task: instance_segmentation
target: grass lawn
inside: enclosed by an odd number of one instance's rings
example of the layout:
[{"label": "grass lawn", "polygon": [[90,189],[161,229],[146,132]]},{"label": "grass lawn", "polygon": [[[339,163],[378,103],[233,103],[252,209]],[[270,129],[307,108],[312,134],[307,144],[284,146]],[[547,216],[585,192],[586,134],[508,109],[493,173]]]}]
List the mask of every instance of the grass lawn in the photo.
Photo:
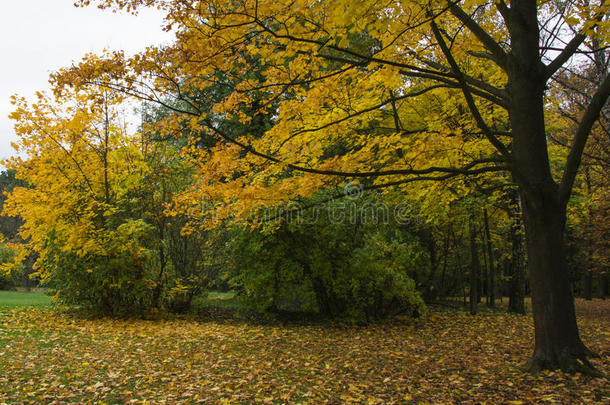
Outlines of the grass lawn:
[{"label": "grass lawn", "polygon": [[[30,306],[0,308],[0,403],[40,404],[61,403],[153,404],[228,403],[232,404],[271,403],[445,404],[452,403],[533,404],[610,403],[610,391],[607,380],[554,372],[533,376],[519,368],[532,352],[533,330],[531,317],[488,312],[473,316],[463,312],[433,312],[419,319],[402,319],[365,327],[260,325],[234,322],[214,322],[200,323],[186,319],[155,321],[103,319],[85,319],[58,312],[53,307]],[[610,376],[610,300],[579,301],[577,311],[583,339],[601,358],[592,361],[599,370]]]},{"label": "grass lawn", "polygon": [[37,306],[50,305],[52,302],[51,297],[47,296],[44,292],[31,292],[9,291],[0,291],[0,307],[29,306]]},{"label": "grass lawn", "polygon": [[237,300],[234,292],[226,292],[210,291],[205,298],[196,299],[193,303],[193,310],[196,312],[207,312],[211,311],[213,312],[225,310],[237,310],[242,308],[243,304]]},{"label": "grass lawn", "polygon": [[234,298],[235,294],[234,292],[224,292],[214,291],[210,291],[208,294],[208,298],[211,299],[230,299]]}]

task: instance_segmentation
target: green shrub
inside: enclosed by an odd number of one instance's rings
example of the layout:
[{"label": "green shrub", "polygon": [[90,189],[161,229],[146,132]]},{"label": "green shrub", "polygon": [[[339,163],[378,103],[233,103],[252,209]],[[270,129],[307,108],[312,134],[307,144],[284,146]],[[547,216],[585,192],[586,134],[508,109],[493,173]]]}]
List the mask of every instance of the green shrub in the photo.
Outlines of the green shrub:
[{"label": "green shrub", "polygon": [[418,241],[406,231],[395,224],[384,227],[353,221],[332,222],[322,217],[308,224],[282,223],[255,230],[240,229],[234,231],[231,246],[232,258],[233,286],[249,308],[262,312],[282,311],[312,313],[320,316],[351,322],[365,322],[402,313],[416,316],[425,311],[425,305],[413,279],[416,275],[429,274],[429,261]]},{"label": "green shrub", "polygon": [[48,240],[46,253],[40,265],[46,268],[46,274],[50,274],[50,278],[45,281],[60,302],[70,305],[80,306],[90,311],[107,315],[122,316],[143,313],[152,307],[152,295],[155,283],[147,266],[151,256],[151,251],[145,247],[143,242],[148,236],[151,228],[141,221],[128,221],[118,226],[110,238],[104,238],[103,254],[82,254],[76,249],[69,249],[51,235]]},{"label": "green shrub", "polygon": [[[20,286],[23,279],[27,276],[24,265],[21,264],[8,271],[0,269],[0,290],[5,290]],[[14,251],[7,246],[0,243],[0,265],[13,262],[15,255]]]}]

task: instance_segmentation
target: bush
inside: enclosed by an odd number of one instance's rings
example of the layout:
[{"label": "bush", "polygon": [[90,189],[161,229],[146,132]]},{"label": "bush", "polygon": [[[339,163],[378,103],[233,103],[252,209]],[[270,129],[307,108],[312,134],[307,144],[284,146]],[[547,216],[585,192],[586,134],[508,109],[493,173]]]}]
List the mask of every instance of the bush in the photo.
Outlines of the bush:
[{"label": "bush", "polygon": [[207,280],[204,276],[193,274],[184,279],[180,278],[175,278],[171,280],[171,284],[168,288],[164,302],[165,307],[171,312],[176,313],[186,313],[191,311],[194,298],[200,296],[207,297]]},{"label": "bush", "polygon": [[152,252],[144,247],[143,241],[147,238],[150,227],[141,221],[127,221],[105,237],[97,241],[100,249],[89,249],[85,254],[77,247],[68,247],[52,235],[48,238],[47,248],[40,265],[45,267],[45,274],[51,275],[45,281],[60,302],[70,305],[78,305],[90,311],[107,315],[122,316],[143,313],[152,307],[152,294],[155,284],[147,266]]},{"label": "bush", "polygon": [[413,280],[414,274],[429,273],[430,263],[418,241],[398,226],[389,226],[384,230],[378,226],[369,226],[360,222],[332,223],[323,217],[310,224],[291,224],[285,223],[251,231],[245,229],[235,230],[231,244],[233,277],[232,283],[248,307],[261,312],[275,312],[282,311],[312,313],[324,317],[353,322],[365,322],[402,313],[416,316],[425,311],[425,306]]},{"label": "bush", "polygon": [[[420,264],[418,255],[412,256],[407,253],[413,250],[418,250],[413,245],[397,239],[388,239],[381,233],[366,236],[364,247],[355,249],[349,259],[343,275],[349,277],[351,272],[351,282],[346,280],[337,284],[335,288],[341,291],[345,301],[350,303],[347,307],[351,318],[356,319],[364,315],[366,319],[387,317],[403,313],[412,316],[420,316],[425,310],[425,305],[420,294],[416,289],[414,280],[408,276],[409,270]],[[345,285],[350,286],[348,290],[343,290]]]},{"label": "bush", "polygon": [[[0,290],[5,290],[20,286],[22,282],[27,276],[24,265],[20,264],[8,271],[0,268]],[[15,252],[5,245],[0,245],[0,265],[14,262]]]}]

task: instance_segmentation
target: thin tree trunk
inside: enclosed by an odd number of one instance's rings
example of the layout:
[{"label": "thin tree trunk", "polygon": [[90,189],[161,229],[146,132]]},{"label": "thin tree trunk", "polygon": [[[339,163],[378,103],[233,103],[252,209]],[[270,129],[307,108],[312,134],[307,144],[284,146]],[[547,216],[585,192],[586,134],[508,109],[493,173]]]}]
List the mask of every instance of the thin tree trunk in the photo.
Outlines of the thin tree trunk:
[{"label": "thin tree trunk", "polygon": [[486,247],[486,240],[484,232],[484,229],[482,229],[483,234],[481,236],[482,243],[481,250],[483,261],[481,268],[481,296],[485,296],[485,304],[489,307],[489,273],[488,275],[489,262],[488,253]]},{"label": "thin tree trunk", "polygon": [[592,271],[587,269],[584,273],[583,276],[583,298],[586,300],[591,301],[593,297],[592,287],[593,279],[593,275]]},{"label": "thin tree trunk", "polygon": [[487,246],[488,266],[488,296],[489,300],[488,303],[489,307],[494,308],[495,306],[495,271],[492,245],[490,237],[489,221],[488,217],[488,213],[485,207],[483,211],[484,217],[484,221],[486,242]]},{"label": "thin tree trunk", "polygon": [[443,297],[445,297],[446,293],[445,280],[448,261],[449,243],[449,236],[447,233],[444,240],[443,259],[443,263],[441,275],[440,285],[440,289],[439,294]]},{"label": "thin tree trunk", "polygon": [[152,299],[152,304],[154,308],[160,308],[161,294],[163,290],[163,281],[167,260],[165,249],[163,244],[164,236],[164,230],[165,226],[163,222],[162,224],[158,224],[159,238],[158,259],[159,257],[159,271],[157,275],[156,285],[153,292]]},{"label": "thin tree trunk", "polygon": [[435,286],[435,280],[438,269],[438,259],[436,250],[437,248],[435,241],[434,236],[430,230],[425,236],[425,243],[428,250],[430,256],[431,270],[428,276],[428,279],[426,283],[427,287],[426,291],[424,295],[426,301],[431,301],[438,295],[438,291],[431,288]]},{"label": "thin tree trunk", "polygon": [[453,243],[456,261],[456,268],[458,271],[459,276],[458,283],[458,287],[461,288],[464,308],[467,304],[466,289],[464,279],[464,268],[461,257],[459,253],[459,246],[457,242],[457,238],[453,229],[451,232],[453,240]]},{"label": "thin tree trunk", "polygon": [[509,215],[511,218],[510,237],[512,246],[511,251],[511,255],[509,279],[509,312],[520,314],[525,314],[525,273],[524,248],[519,199],[517,192],[511,192],[511,203],[509,209]]},{"label": "thin tree trunk", "polygon": [[478,251],[478,247],[476,243],[476,234],[473,222],[475,221],[472,217],[469,222],[470,244],[471,256],[470,279],[470,313],[474,316],[477,312],[477,304],[480,298],[479,293],[479,283],[480,265]]},{"label": "thin tree trunk", "polygon": [[598,272],[599,294],[599,295],[601,299],[605,299],[608,295],[608,281],[607,272],[603,271],[602,272]]}]

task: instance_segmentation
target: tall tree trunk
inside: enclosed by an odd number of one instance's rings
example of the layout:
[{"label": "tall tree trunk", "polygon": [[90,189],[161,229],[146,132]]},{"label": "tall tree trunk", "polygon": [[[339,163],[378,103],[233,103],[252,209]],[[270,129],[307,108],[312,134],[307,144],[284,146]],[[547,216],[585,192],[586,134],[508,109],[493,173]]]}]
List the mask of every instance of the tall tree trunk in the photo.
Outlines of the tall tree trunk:
[{"label": "tall tree trunk", "polygon": [[471,256],[470,279],[470,314],[475,315],[477,311],[477,305],[480,299],[479,290],[479,286],[480,264],[479,260],[478,247],[476,243],[476,232],[473,224],[474,220],[472,217],[469,222],[470,244]]},{"label": "tall tree trunk", "polygon": [[456,265],[455,269],[458,275],[458,286],[461,290],[463,302],[463,306],[466,307],[467,303],[466,290],[464,279],[464,268],[460,253],[459,252],[459,246],[455,232],[452,229],[451,232],[453,243],[453,249],[456,261]]},{"label": "tall tree trunk", "polygon": [[581,341],[577,325],[564,245],[564,231],[566,216],[566,207],[559,189],[552,176],[549,163],[544,114],[544,95],[546,87],[546,68],[541,59],[539,49],[540,38],[538,22],[537,2],[533,0],[513,0],[510,11],[511,56],[508,68],[509,82],[507,88],[511,97],[509,109],[511,128],[513,134],[512,157],[513,173],[519,187],[523,208],[535,330],[535,350],[528,364],[532,371],[561,368],[568,371],[583,370],[593,370],[586,358],[590,353]]},{"label": "tall tree trunk", "polygon": [[[466,284],[464,280],[465,271],[464,267],[460,253],[459,244],[454,230],[451,228],[451,238],[453,241],[453,253],[455,257],[454,279],[457,279],[458,287],[462,293],[462,303],[466,309]],[[457,277],[455,276],[457,272]]]},{"label": "tall tree trunk", "polygon": [[520,314],[526,314],[524,298],[525,298],[525,262],[522,224],[518,193],[515,191],[511,193],[511,203],[509,209],[509,215],[511,219],[510,236],[512,248],[510,265],[509,303],[509,312]]},{"label": "tall tree trunk", "polygon": [[481,238],[482,243],[481,250],[483,261],[481,268],[481,274],[480,283],[481,287],[480,289],[481,293],[481,297],[485,296],[485,304],[489,306],[489,276],[488,272],[489,266],[489,260],[486,247],[486,241],[484,232],[483,228]]},{"label": "tall tree trunk", "polygon": [[432,301],[438,296],[438,292],[435,288],[435,281],[439,263],[438,262],[437,247],[435,239],[433,234],[431,230],[424,234],[425,244],[429,253],[431,268],[431,270],[428,276],[428,281],[424,284],[427,286],[425,291],[424,296],[425,301]]},{"label": "tall tree trunk", "polygon": [[535,331],[535,347],[533,356],[529,363],[532,370],[560,368],[569,371],[584,371],[583,366],[589,367],[587,356],[592,355],[581,341],[578,330],[571,287],[568,274],[563,235],[565,216],[561,207],[546,204],[542,207],[537,207],[525,198],[524,208],[527,246],[530,269],[530,280]]},{"label": "tall tree trunk", "polygon": [[446,273],[448,261],[449,251],[449,234],[447,233],[444,240],[443,259],[443,265],[441,274],[440,287],[439,295],[444,298],[445,298],[447,291],[445,284]]},{"label": "tall tree trunk", "polygon": [[[592,222],[593,212],[591,204],[588,204],[587,211],[587,220],[585,226],[585,239],[588,243],[587,252],[587,257],[585,265],[586,267],[583,276],[583,298],[590,301],[593,295],[592,292],[593,275],[592,268],[594,264],[593,257],[593,244],[594,242],[591,237],[593,226]],[[587,166],[584,171],[585,177],[585,196],[590,202],[592,193],[591,188],[591,183],[589,169]]]},{"label": "tall tree trunk", "polygon": [[164,235],[165,225],[163,220],[160,224],[158,222],[157,226],[159,239],[158,253],[159,263],[159,270],[156,281],[156,285],[153,291],[152,300],[152,306],[155,308],[159,308],[161,303],[161,295],[163,291],[163,279],[165,274],[165,270],[167,262],[167,258],[165,250],[163,243],[164,239]]},{"label": "tall tree trunk", "polygon": [[485,208],[483,212],[484,216],[485,237],[487,246],[488,266],[489,270],[488,273],[488,306],[494,309],[495,305],[495,271],[493,253],[493,249],[490,236],[489,221],[487,209]]}]

